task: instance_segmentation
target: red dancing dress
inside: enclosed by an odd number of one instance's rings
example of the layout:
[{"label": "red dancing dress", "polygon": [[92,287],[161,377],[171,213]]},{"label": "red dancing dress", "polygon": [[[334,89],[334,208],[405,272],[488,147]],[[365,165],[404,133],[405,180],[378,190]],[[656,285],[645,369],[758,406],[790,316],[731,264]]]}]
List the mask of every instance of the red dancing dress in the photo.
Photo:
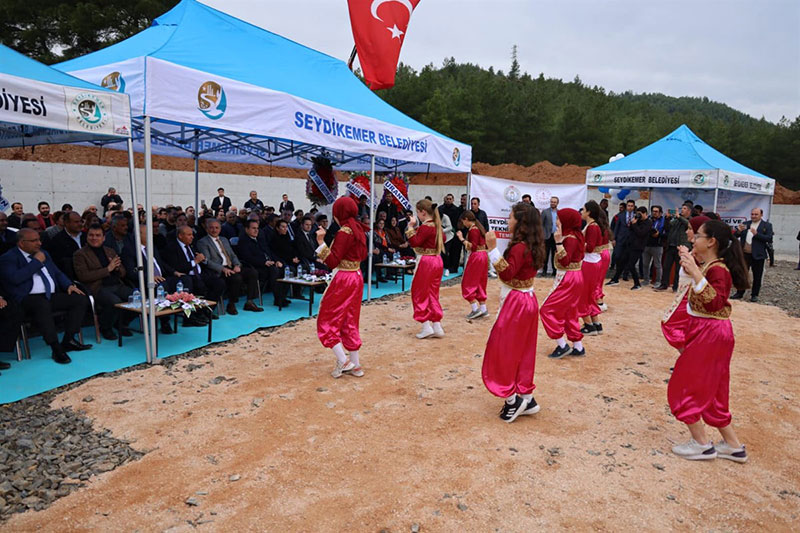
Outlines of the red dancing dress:
[{"label": "red dancing dress", "polygon": [[585,246],[585,252],[582,264],[581,271],[583,278],[583,289],[578,311],[579,317],[592,317],[600,315],[601,311],[597,303],[598,286],[602,286],[605,273],[602,269],[602,258],[599,249],[602,242],[602,233],[599,226],[594,221],[584,228]]},{"label": "red dancing dress", "polygon": [[470,253],[464,271],[461,285],[463,298],[469,302],[485,302],[487,298],[486,290],[488,277],[488,256],[485,238],[481,233],[477,226],[473,226],[468,232],[467,239],[469,246]]},{"label": "red dancing dress", "polygon": [[600,252],[601,258],[601,266],[602,276],[599,284],[596,288],[595,302],[596,301],[604,300],[605,295],[603,290],[605,277],[610,266],[611,258],[611,248],[609,233],[607,229],[606,231],[602,236],[601,244],[596,250]]},{"label": "red dancing dress", "polygon": [[417,228],[409,228],[406,232],[408,241],[417,255],[417,263],[412,281],[411,294],[414,312],[414,320],[420,322],[440,322],[443,316],[443,312],[439,300],[439,292],[443,270],[443,262],[436,246],[436,230],[433,221],[427,221]]},{"label": "red dancing dress", "polygon": [[673,374],[669,381],[667,394],[670,410],[677,419],[687,424],[696,423],[702,418],[708,425],[719,428],[728,426],[732,420],[728,405],[729,397],[729,368],[734,346],[734,337],[730,320],[731,306],[728,300],[732,284],[730,273],[722,260],[718,259],[711,262],[703,268],[703,279],[698,283],[692,282],[683,301],[687,315],[684,324],[683,350],[675,363]]},{"label": "red dancing dress", "polygon": [[514,394],[531,394],[535,388],[533,380],[537,345],[538,323],[538,304],[533,288],[536,271],[533,266],[531,254],[523,243],[515,243],[504,257],[496,249],[490,254],[493,264],[502,283],[500,309],[488,339],[482,366],[482,379],[488,391],[497,396],[506,398]]},{"label": "red dancing dress", "polygon": [[580,214],[574,209],[566,208],[558,211],[558,217],[562,224],[563,238],[562,243],[563,249],[555,254],[557,272],[552,289],[541,306],[540,312],[542,323],[549,338],[554,339],[560,339],[566,334],[568,340],[573,342],[582,340],[583,336],[581,332],[578,317],[578,307],[582,298],[583,290],[582,262],[584,255],[584,247],[583,236],[580,230],[581,220]]},{"label": "red dancing dress", "polygon": [[351,351],[359,350],[362,345],[359,330],[360,311],[363,294],[363,279],[359,264],[367,257],[366,241],[358,238],[350,226],[344,226],[337,232],[330,249],[324,245],[318,249],[318,258],[334,271],[333,277],[321,300],[317,320],[317,335],[325,348],[332,348],[341,342],[346,350]]},{"label": "red dancing dress", "polygon": [[691,278],[687,277],[682,267],[679,269],[679,287],[675,298],[670,306],[665,312],[661,324],[662,332],[665,338],[670,345],[679,351],[683,351],[685,343],[685,331],[689,316],[687,311],[688,291],[691,287]]}]

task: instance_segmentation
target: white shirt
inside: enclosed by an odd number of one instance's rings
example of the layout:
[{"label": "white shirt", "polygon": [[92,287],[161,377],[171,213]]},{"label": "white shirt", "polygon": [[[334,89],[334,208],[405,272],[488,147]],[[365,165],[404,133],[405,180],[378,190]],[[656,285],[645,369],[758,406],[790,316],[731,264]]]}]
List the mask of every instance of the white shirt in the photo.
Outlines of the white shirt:
[{"label": "white shirt", "polygon": [[[154,268],[154,276],[159,277],[163,277],[162,270],[159,265],[157,261],[154,256],[153,260]],[[146,246],[142,244],[141,248],[143,256],[145,260],[145,265],[146,263],[147,257]]]},{"label": "white shirt", "polygon": [[68,236],[74,240],[77,244],[79,248],[82,247],[81,242],[81,238],[80,240],[81,235],[79,232],[77,236],[74,236],[72,235],[68,232],[66,232]]},{"label": "white shirt", "polygon": [[222,259],[223,265],[225,267],[232,267],[233,265],[229,265],[225,264],[225,259],[226,255],[224,251],[219,237],[211,237],[211,239],[217,249],[219,254]]},{"label": "white shirt", "polygon": [[[30,294],[46,294],[45,285],[42,276],[46,277],[50,286],[50,290],[51,294],[56,291],[57,287],[46,266],[43,266],[39,272],[33,274],[33,285],[29,293]],[[20,250],[23,255],[26,259],[29,264],[33,259],[32,255]]]},{"label": "white shirt", "polygon": [[756,230],[757,231],[761,221],[759,219],[759,222],[752,222],[750,227],[747,231],[746,236],[746,243],[752,245],[753,237],[754,236],[750,229]]},{"label": "white shirt", "polygon": [[[192,267],[196,270],[196,274],[201,274],[201,269],[200,265],[196,263],[194,259],[194,255],[186,244],[180,241],[178,241],[183,250],[184,254],[190,262]],[[224,259],[224,254],[223,257]]]}]

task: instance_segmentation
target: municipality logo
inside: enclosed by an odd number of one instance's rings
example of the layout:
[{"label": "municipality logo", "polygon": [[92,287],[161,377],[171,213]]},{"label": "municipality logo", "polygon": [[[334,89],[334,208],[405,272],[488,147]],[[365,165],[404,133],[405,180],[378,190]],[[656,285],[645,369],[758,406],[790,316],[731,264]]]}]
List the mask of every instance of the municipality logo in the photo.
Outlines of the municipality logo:
[{"label": "municipality logo", "polygon": [[459,148],[455,147],[453,151],[452,156],[453,163],[457,166],[460,164],[461,157]]},{"label": "municipality logo", "polygon": [[120,72],[115,71],[108,75],[103,78],[101,82],[101,86],[120,93],[125,92],[126,84],[124,77],[122,76]]},{"label": "municipality logo", "polygon": [[694,185],[702,185],[704,184],[706,180],[706,176],[702,173],[698,173],[693,176],[692,180]]},{"label": "municipality logo", "polygon": [[594,182],[601,182],[602,180],[602,175],[600,174],[595,174],[593,178]]},{"label": "municipality logo", "polygon": [[79,93],[72,101],[70,107],[71,112],[81,126],[86,129],[92,131],[96,131],[104,128],[108,121],[109,116],[106,109],[106,105],[102,100],[92,93]]},{"label": "municipality logo", "polygon": [[198,109],[208,118],[212,120],[218,120],[225,114],[227,106],[226,95],[224,90],[218,83],[211,81],[207,81],[200,86],[198,93]]},{"label": "municipality logo", "polygon": [[520,200],[521,196],[519,189],[512,185],[505,188],[503,195],[506,201],[511,204],[515,204]]},{"label": "municipality logo", "polygon": [[730,178],[729,175],[725,174],[723,178],[723,185],[728,186],[730,182]]}]

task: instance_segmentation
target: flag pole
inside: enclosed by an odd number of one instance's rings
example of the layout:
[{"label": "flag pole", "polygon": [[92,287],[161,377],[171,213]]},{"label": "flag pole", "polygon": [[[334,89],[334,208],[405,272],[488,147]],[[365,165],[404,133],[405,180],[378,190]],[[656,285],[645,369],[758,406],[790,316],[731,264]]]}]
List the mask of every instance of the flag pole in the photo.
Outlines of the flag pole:
[{"label": "flag pole", "polygon": [[353,71],[353,64],[357,54],[357,49],[355,45],[354,45],[348,61],[347,64],[348,68],[352,71]]}]

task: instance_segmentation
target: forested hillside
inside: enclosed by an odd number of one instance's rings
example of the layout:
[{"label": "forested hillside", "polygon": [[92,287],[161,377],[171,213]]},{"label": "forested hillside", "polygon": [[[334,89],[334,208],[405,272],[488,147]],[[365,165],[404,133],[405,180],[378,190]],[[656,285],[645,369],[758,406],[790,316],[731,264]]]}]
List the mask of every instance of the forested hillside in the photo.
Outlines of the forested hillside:
[{"label": "forested hillside", "polygon": [[377,92],[384,99],[407,114],[442,133],[473,145],[473,160],[496,164],[510,162],[527,165],[546,159],[558,165],[568,163],[594,166],[607,162],[609,157],[619,152],[628,154],[660,138],[684,123],[709,144],[741,163],[778,180],[786,187],[800,189],[800,117],[782,120],[779,124],[753,118],[726,105],[703,98],[671,97],[660,94],[607,93],[603,88],[585,86],[578,77],[571,82],[520,73],[515,62],[508,73],[455,62],[451,57],[439,68],[430,65],[418,71],[401,64],[398,70],[395,88]]}]

